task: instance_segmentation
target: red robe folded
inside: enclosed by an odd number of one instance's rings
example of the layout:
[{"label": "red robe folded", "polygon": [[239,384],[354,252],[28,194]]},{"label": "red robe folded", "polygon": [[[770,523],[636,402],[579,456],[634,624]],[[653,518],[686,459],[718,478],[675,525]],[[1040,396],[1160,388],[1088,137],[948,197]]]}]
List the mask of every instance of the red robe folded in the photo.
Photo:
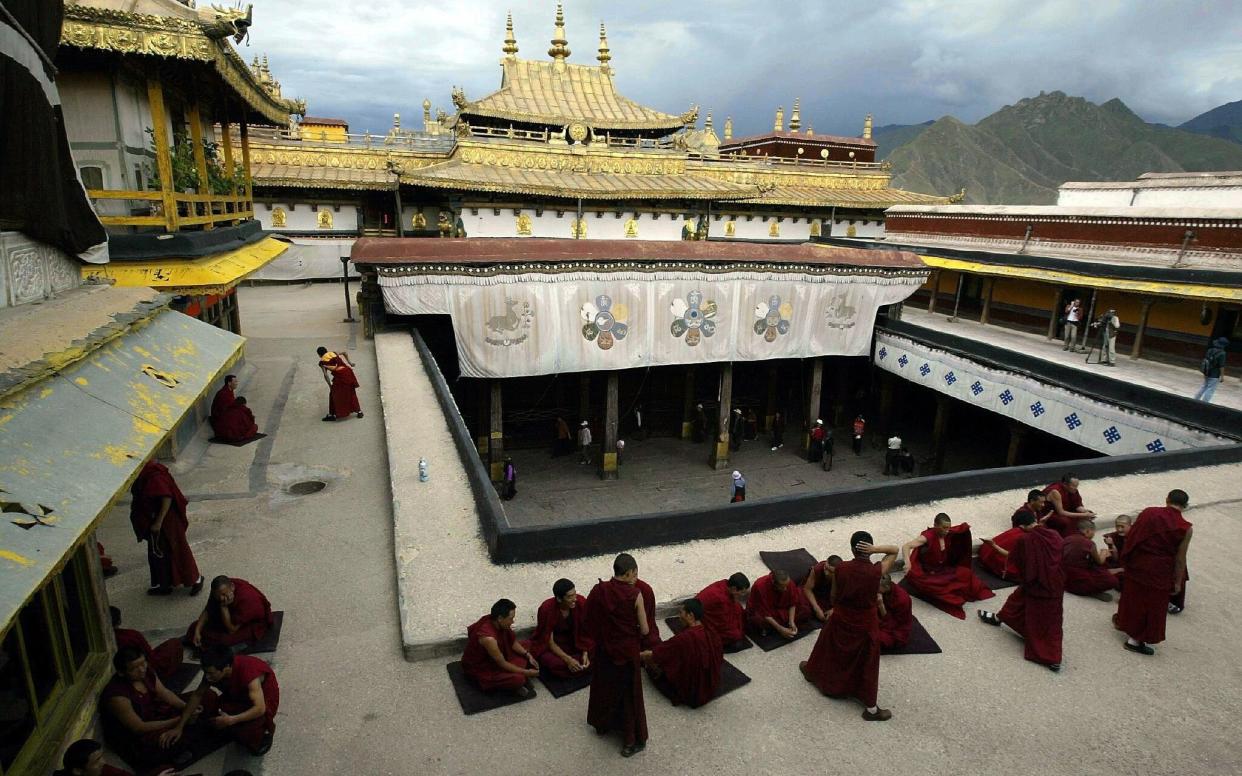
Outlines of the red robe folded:
[{"label": "red robe folded", "polygon": [[912,603],[910,595],[898,585],[892,585],[889,592],[883,596],[886,615],[879,619],[879,639],[881,648],[897,648],[906,646],[909,642],[913,624]]},{"label": "red robe folded", "polygon": [[747,627],[756,632],[762,633],[772,628],[765,618],[770,617],[784,626],[789,626],[788,617],[791,606],[795,609],[795,624],[799,629],[811,616],[811,610],[801,589],[790,579],[783,590],[778,590],[772,572],[755,581],[751,589],[746,608]]},{"label": "red robe folded", "polygon": [[971,571],[972,541],[969,524],[963,523],[951,528],[941,548],[941,540],[933,527],[923,532],[926,544],[911,553],[910,566],[904,579],[915,594],[938,608],[960,619],[965,619],[964,602],[989,599],[995,594]]},{"label": "red robe folded", "polygon": [[183,665],[184,651],[180,638],[168,639],[153,649],[142,633],[136,630],[123,628],[115,628],[114,632],[118,650],[127,647],[135,648],[145,656],[149,665],[164,683]]},{"label": "red robe folded", "polygon": [[647,619],[649,634],[643,638],[642,649],[651,649],[662,640],[657,624],[655,599],[654,592],[650,585],[639,578],[635,583],[636,588],[642,596]]},{"label": "red robe folded", "polygon": [[708,586],[698,593],[697,598],[703,606],[705,626],[714,629],[725,644],[731,644],[744,638],[744,609],[733,597],[726,580],[721,580]]},{"label": "red robe folded", "polygon": [[[985,543],[979,549],[978,556],[980,563],[998,577],[1009,580],[1016,579],[1018,575],[1018,570],[1013,564],[1011,557],[1003,555],[990,545]],[[994,537],[992,541],[1000,548],[1012,553],[1013,549],[1022,533],[1020,528],[1014,527],[1003,532]]]},{"label": "red robe folded", "polygon": [[555,596],[545,600],[538,609],[536,630],[530,641],[529,650],[543,669],[558,677],[567,678],[573,674],[566,663],[549,647],[552,640],[566,654],[581,662],[584,653],[589,653],[595,645],[585,630],[584,623],[586,615],[587,598],[579,595],[574,606],[563,616]]},{"label": "red robe folded", "polygon": [[339,418],[361,410],[356,391],[359,383],[352,368],[346,364],[342,358],[335,354],[329,353],[319,360],[320,366],[328,369],[332,375],[331,381],[328,414]]},{"label": "red robe folded", "polygon": [[467,628],[468,637],[462,660],[463,673],[485,691],[500,690],[514,690],[526,684],[526,675],[504,670],[498,665],[479,641],[487,636],[495,639],[504,659],[510,663],[524,669],[528,667],[526,656],[515,653],[516,636],[511,628],[500,628],[488,613]]},{"label": "red robe folded", "polygon": [[[154,461],[148,461],[131,487],[132,498],[130,519],[138,541],[148,541],[148,560],[151,567],[152,585],[173,586],[191,586],[199,579],[200,573],[186,536],[188,525],[186,513],[187,501],[166,466]],[[151,537],[151,528],[159,512],[161,502],[164,497],[171,498],[172,503],[164,519],[158,537]]]},{"label": "red robe folded", "polygon": [[[821,610],[826,613],[831,609],[831,577],[828,573],[828,563],[826,559],[817,563],[813,566],[808,575],[812,580],[812,591]],[[802,593],[805,597],[805,588]]]},{"label": "red robe folded", "polygon": [[640,594],[637,587],[614,579],[596,583],[589,596],[586,621],[588,635],[596,642],[592,658],[593,669],[588,706],[587,720],[601,735],[613,729],[619,729],[627,746],[645,742],[648,737],[640,669],[641,637],[635,603]]},{"label": "red robe folded", "polygon": [[[262,592],[244,579],[231,578],[234,588],[234,600],[228,607],[230,620],[237,630],[229,634],[219,613],[219,604],[213,599],[206,604],[207,620],[201,631],[201,642],[203,647],[218,645],[232,646],[243,643],[252,644],[261,640],[266,634],[273,622],[271,605]],[[197,620],[190,625],[185,636],[192,641]]]},{"label": "red robe folded", "polygon": [[1118,627],[1134,640],[1148,644],[1164,641],[1168,606],[1174,582],[1174,570],[1176,555],[1181,542],[1191,527],[1178,510],[1170,507],[1150,507],[1141,512],[1126,536],[1120,556],[1125,575],[1116,621]]},{"label": "red robe folded", "polygon": [[1076,532],[1064,540],[1062,552],[1062,564],[1065,575],[1065,588],[1067,592],[1078,595],[1095,595],[1118,587],[1117,576],[1098,563],[1095,555],[1096,547],[1093,541],[1080,532]]},{"label": "red robe folded", "polygon": [[1055,531],[1041,526],[1035,526],[1018,541],[1011,556],[1019,570],[1019,587],[1012,593],[997,617],[1025,639],[1025,659],[1045,665],[1054,665],[1062,663],[1062,610],[1064,587],[1064,573],[1061,566],[1063,540]]},{"label": "red robe folded", "polygon": [[231,674],[219,688],[221,692],[219,703],[220,710],[227,714],[239,714],[253,707],[249,694],[249,683],[262,676],[262,691],[265,707],[264,716],[226,728],[232,739],[253,751],[259,748],[266,734],[275,732],[274,718],[278,710],[280,695],[279,686],[272,668],[263,660],[247,655],[236,655],[233,660]]},{"label": "red robe folded", "polygon": [[715,697],[720,685],[723,660],[723,644],[715,631],[701,624],[684,630],[652,649],[652,659],[661,671],[657,681],[664,684],[675,705],[687,705],[695,709],[709,702]]},{"label": "red robe folded", "polygon": [[882,571],[880,565],[863,558],[843,562],[836,567],[837,598],[832,613],[818,637],[807,663],[806,676],[823,694],[835,697],[855,697],[867,707],[875,706],[877,701],[880,646],[880,628],[877,612],[877,599]]}]

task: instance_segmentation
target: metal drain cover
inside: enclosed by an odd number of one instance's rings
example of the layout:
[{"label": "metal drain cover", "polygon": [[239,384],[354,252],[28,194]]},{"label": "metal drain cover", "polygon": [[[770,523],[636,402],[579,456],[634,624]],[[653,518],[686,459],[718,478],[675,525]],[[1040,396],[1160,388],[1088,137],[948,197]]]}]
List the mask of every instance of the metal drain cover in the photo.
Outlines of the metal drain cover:
[{"label": "metal drain cover", "polygon": [[287,492],[297,496],[308,495],[322,491],[326,488],[327,483],[317,480],[308,480],[294,483],[287,488]]}]

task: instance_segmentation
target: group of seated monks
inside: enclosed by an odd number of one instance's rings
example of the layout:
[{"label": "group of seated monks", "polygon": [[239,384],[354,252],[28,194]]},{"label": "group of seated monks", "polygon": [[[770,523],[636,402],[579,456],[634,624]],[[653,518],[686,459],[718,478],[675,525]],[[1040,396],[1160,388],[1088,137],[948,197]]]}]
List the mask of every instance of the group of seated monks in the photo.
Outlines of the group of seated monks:
[{"label": "group of seated monks", "polygon": [[223,442],[235,443],[250,440],[259,433],[253,413],[250,409],[245,398],[235,395],[239,379],[234,375],[227,375],[222,388],[218,391],[213,399],[209,420],[216,439]]},{"label": "group of seated monks", "polygon": [[[257,756],[270,750],[279,700],[279,686],[271,667],[263,660],[242,653],[264,637],[273,623],[272,607],[262,592],[244,579],[219,576],[212,580],[210,596],[201,615],[187,627],[186,634],[152,647],[141,632],[121,627],[121,610],[110,607],[118,650],[113,659],[115,674],[102,691],[100,706],[105,743],[139,772],[159,772],[162,768],[181,767],[217,747],[226,735]],[[182,667],[185,647],[199,654],[204,680],[192,691],[178,695],[165,686]]]}]

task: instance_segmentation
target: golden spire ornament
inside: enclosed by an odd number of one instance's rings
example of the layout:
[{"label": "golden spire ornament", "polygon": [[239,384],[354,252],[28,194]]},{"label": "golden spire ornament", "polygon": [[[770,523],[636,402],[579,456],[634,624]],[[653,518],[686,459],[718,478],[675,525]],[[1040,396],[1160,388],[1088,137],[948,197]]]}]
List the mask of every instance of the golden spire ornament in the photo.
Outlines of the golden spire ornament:
[{"label": "golden spire ornament", "polygon": [[724,126],[724,140],[731,140],[733,135],[733,123],[731,117],[727,117]]},{"label": "golden spire ornament", "polygon": [[558,2],[555,20],[554,36],[550,41],[552,45],[548,51],[549,56],[558,61],[562,61],[566,59],[570,56],[571,52],[567,44],[564,22],[563,5]]},{"label": "golden spire ornament", "polygon": [[784,129],[784,111],[783,106],[779,106],[776,112],[774,123],[774,132],[782,132]]},{"label": "golden spire ornament", "polygon": [[795,98],[795,99],[789,124],[789,129],[791,133],[798,133],[801,127],[800,106],[800,98]]},{"label": "golden spire ornament", "polygon": [[601,21],[600,28],[600,41],[597,58],[601,65],[601,69],[606,73],[611,73],[610,61],[612,58],[606,35],[605,24]]},{"label": "golden spire ornament", "polygon": [[518,48],[514,32],[512,14],[508,13],[506,23],[506,35],[502,51],[508,59],[516,58],[519,49]]},{"label": "golden spire ornament", "polygon": [[872,139],[873,121],[873,116],[869,112],[865,117],[862,137],[865,139]]}]

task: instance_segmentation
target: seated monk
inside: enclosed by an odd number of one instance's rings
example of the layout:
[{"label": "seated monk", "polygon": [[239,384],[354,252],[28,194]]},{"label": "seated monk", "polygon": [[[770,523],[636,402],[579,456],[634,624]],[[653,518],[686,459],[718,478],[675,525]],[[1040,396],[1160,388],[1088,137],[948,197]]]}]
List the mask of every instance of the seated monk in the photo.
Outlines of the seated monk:
[{"label": "seated monk", "polygon": [[[130,772],[104,763],[103,748],[99,742],[89,739],[81,739],[69,745],[64,752],[61,769],[53,772],[53,776],[134,776]],[[175,776],[175,771],[171,768],[160,772],[158,776]]]},{"label": "seated monk", "polygon": [[928,602],[960,619],[965,619],[963,603],[991,598],[994,593],[971,571],[972,543],[969,524],[963,523],[954,527],[948,514],[938,513],[935,518],[933,527],[925,531],[903,547],[906,557],[906,580],[914,592]]},{"label": "seated monk", "polygon": [[1044,526],[1058,532],[1063,538],[1075,533],[1077,520],[1084,518],[1094,518],[1095,514],[1083,506],[1083,500],[1079,490],[1079,481],[1074,473],[1065,473],[1058,482],[1048,485],[1043,491],[1047,501],[1048,514],[1043,520]]},{"label": "seated monk", "polygon": [[1063,540],[1061,564],[1065,575],[1065,591],[1078,595],[1102,597],[1102,600],[1111,600],[1111,596],[1106,592],[1118,588],[1117,575],[1109,570],[1107,566],[1108,551],[1097,548],[1094,542],[1095,528],[1093,521],[1086,519],[1078,520],[1077,533]]},{"label": "seated monk", "polygon": [[842,558],[837,555],[831,555],[827,559],[816,564],[809,573],[803,585],[803,594],[815,617],[821,622],[826,621],[831,607],[831,593],[832,575],[836,566],[842,562]]},{"label": "seated monk", "polygon": [[217,438],[222,441],[231,442],[240,442],[250,439],[258,434],[257,425],[244,397],[235,397],[237,379],[235,375],[228,375],[225,379],[225,385],[217,393],[213,400],[209,420]]},{"label": "seated monk", "polygon": [[634,584],[643,600],[648,627],[648,632],[643,636],[642,643],[643,649],[650,649],[661,642],[661,636],[656,621],[656,606],[654,592],[651,586],[641,579],[636,579]]},{"label": "seated monk", "polygon": [[[193,760],[195,747],[210,739],[212,735],[203,718],[195,713],[198,705],[187,714],[188,705],[185,700],[168,690],[150,667],[141,651],[133,647],[121,647],[112,659],[116,674],[103,689],[100,700],[101,722],[105,740],[109,747],[137,770],[156,770],[162,766],[184,766]],[[216,698],[205,698],[209,711],[214,712]]]},{"label": "seated monk", "polygon": [[[202,659],[204,679],[192,697],[185,713],[191,713],[196,702],[219,693],[218,714],[208,715],[211,726],[218,731],[226,731],[230,738],[247,749],[252,755],[261,756],[270,750],[275,730],[274,718],[278,710],[280,691],[273,669],[261,659],[246,655],[234,655],[228,647],[218,645],[205,650]],[[209,684],[216,692],[208,690]]]},{"label": "seated monk", "polygon": [[810,619],[811,610],[800,588],[792,582],[787,572],[778,569],[761,578],[754,583],[748,600],[746,612],[748,630],[758,635],[766,634],[770,630],[774,630],[785,638],[792,639],[796,637],[801,627]]},{"label": "seated monk", "polygon": [[744,573],[736,572],[727,579],[716,582],[699,592],[696,597],[703,609],[702,620],[706,626],[714,630],[726,647],[737,645],[745,639],[744,628],[745,619],[742,603],[750,592],[750,582]]},{"label": "seated monk", "polygon": [[685,705],[696,708],[710,702],[719,690],[723,660],[723,647],[719,635],[712,629],[703,625],[704,610],[699,599],[689,599],[682,604],[679,616],[685,628],[670,639],[640,653],[641,658],[651,678],[676,705]]},{"label": "seated monk", "polygon": [[145,656],[148,663],[162,681],[167,681],[182,665],[184,658],[184,649],[180,638],[167,639],[154,649],[140,631],[120,627],[122,615],[120,609],[111,605],[109,609],[116,642],[118,649],[125,647],[134,647]]},{"label": "seated monk", "polygon": [[1120,555],[1124,545],[1125,537],[1134,521],[1130,515],[1122,514],[1115,519],[1114,532],[1103,535],[1103,540],[1109,551],[1107,562],[1108,568],[1121,569]]},{"label": "seated monk", "polygon": [[1037,520],[1042,517],[1045,511],[1045,500],[1042,490],[1030,490],[1028,494],[1026,503],[1017,509],[1011,517],[1011,528],[991,539],[983,539],[978,555],[979,561],[999,578],[1012,580],[1017,578],[1017,570],[1009,556],[1022,533],[1019,524],[1020,515],[1031,514]]},{"label": "seated monk", "polygon": [[591,668],[589,654],[595,643],[585,632],[586,598],[578,595],[572,581],[561,578],[553,584],[553,597],[544,601],[538,609],[536,630],[528,645],[529,654],[534,655],[539,664],[551,674],[561,678],[566,678]]},{"label": "seated monk", "polygon": [[904,589],[892,583],[891,576],[886,573],[881,577],[878,604],[879,626],[879,641],[881,649],[905,647],[909,643],[913,626],[912,599]]},{"label": "seated monk", "polygon": [[264,637],[273,622],[271,606],[262,592],[244,579],[219,575],[212,580],[210,596],[203,611],[195,622],[190,625],[185,638],[189,644],[196,648],[218,645],[233,647],[254,644]]},{"label": "seated monk", "polygon": [[506,690],[523,699],[533,696],[533,689],[528,686],[528,679],[539,675],[539,664],[522,643],[517,640],[512,628],[517,605],[507,599],[500,599],[492,607],[490,612],[468,627],[468,639],[463,655],[462,664],[465,675],[484,691]]}]

